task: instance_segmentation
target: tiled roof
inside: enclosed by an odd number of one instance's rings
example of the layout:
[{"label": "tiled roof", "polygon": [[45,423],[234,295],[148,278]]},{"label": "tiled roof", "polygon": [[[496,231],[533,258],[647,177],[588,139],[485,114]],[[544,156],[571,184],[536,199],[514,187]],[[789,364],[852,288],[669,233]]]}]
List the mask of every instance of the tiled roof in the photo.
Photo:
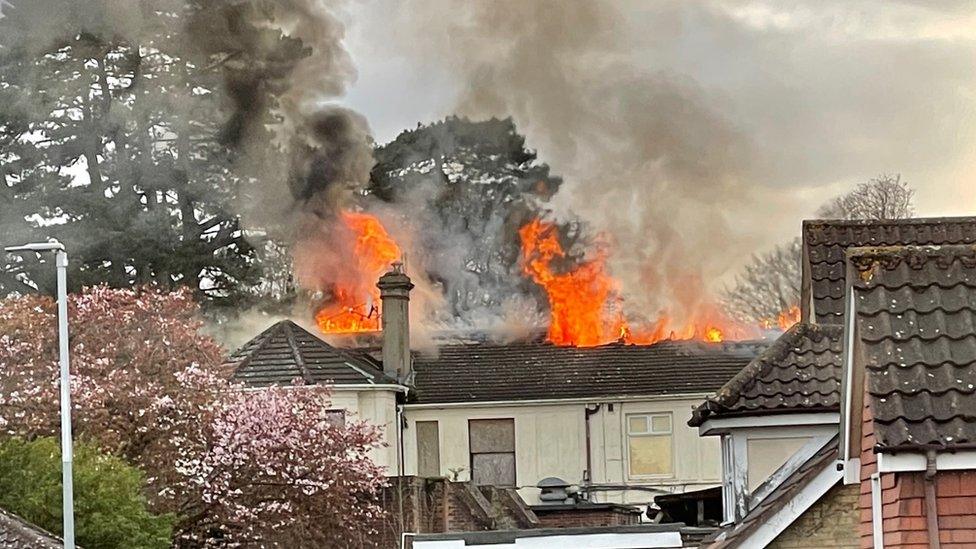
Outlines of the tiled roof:
[{"label": "tiled roof", "polygon": [[707,400],[695,410],[689,425],[698,426],[711,417],[789,412],[812,412],[838,409],[843,330],[842,326],[799,323],[793,326],[717,391],[716,395]]},{"label": "tiled roof", "polygon": [[274,385],[287,385],[298,379],[307,384],[396,384],[397,382],[384,374],[380,366],[366,357],[333,347],[291,321],[286,320],[276,323],[258,335],[232,354],[230,360],[234,367],[234,379],[249,386],[258,387]]},{"label": "tiled roof", "polygon": [[[900,220],[809,220],[803,222],[803,238],[808,260],[804,266],[809,277],[809,290],[812,294],[816,322],[842,324],[845,286],[845,249],[852,247],[876,246],[969,244],[976,243],[976,217],[959,217],[955,218],[923,218]],[[805,297],[801,302],[806,306],[808,301]]]},{"label": "tiled roof", "polygon": [[0,508],[0,549],[59,549],[64,546],[60,539],[19,517]]},{"label": "tiled roof", "polygon": [[861,350],[855,356],[863,360],[878,446],[881,451],[905,448],[952,448],[976,445],[976,245],[959,246],[865,248],[850,250],[850,262],[859,275],[854,282],[855,293],[857,344]]},{"label": "tiled roof", "polygon": [[751,510],[741,520],[717,533],[712,539],[712,544],[706,543],[702,546],[711,549],[729,549],[737,547],[751,547],[743,544],[749,540],[749,536],[758,528],[769,521],[776,512],[790,504],[795,496],[799,493],[821,472],[827,467],[834,467],[839,454],[838,438],[836,436],[793,473],[781,482],[770,494]]},{"label": "tiled roof", "polygon": [[647,346],[616,344],[585,348],[556,346],[548,343],[478,344],[442,346],[436,357],[417,356],[414,361],[417,403],[434,403],[598,397],[603,396],[708,393],[716,390],[750,361],[761,348],[753,343],[709,343],[669,341]]}]

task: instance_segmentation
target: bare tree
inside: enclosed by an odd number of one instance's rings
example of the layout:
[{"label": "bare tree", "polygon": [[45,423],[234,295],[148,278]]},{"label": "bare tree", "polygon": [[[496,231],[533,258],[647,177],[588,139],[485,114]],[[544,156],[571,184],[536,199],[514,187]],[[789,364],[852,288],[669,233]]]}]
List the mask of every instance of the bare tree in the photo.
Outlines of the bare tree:
[{"label": "bare tree", "polygon": [[792,241],[778,246],[766,254],[754,255],[752,260],[735,279],[734,285],[726,290],[723,301],[729,313],[740,321],[752,324],[757,324],[765,328],[786,327],[793,322],[799,311],[799,300],[801,277],[801,258],[802,242],[800,238],[796,238]]},{"label": "bare tree", "polygon": [[[723,301],[729,313],[742,322],[758,325],[765,328],[786,328],[799,318],[802,243],[799,237],[790,242],[779,246],[767,254],[754,256],[752,260],[735,279],[734,284],[724,292]],[[899,175],[882,175],[865,183],[859,184],[848,193],[828,201],[817,212],[818,217],[836,219],[895,219],[912,217],[914,213],[913,201],[915,192]]]},{"label": "bare tree", "polygon": [[837,219],[895,219],[908,218],[914,215],[913,199],[916,191],[897,175],[882,174],[866,183],[862,183],[846,194],[832,199],[818,210],[817,215],[822,218]]}]

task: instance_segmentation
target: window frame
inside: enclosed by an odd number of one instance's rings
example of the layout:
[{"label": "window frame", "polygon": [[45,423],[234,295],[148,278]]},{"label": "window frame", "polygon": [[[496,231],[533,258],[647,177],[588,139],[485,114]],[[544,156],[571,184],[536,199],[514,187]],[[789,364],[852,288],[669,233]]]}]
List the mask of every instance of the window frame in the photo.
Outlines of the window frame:
[{"label": "window frame", "polygon": [[[675,463],[674,424],[673,412],[668,411],[661,412],[641,412],[624,414],[624,427],[623,432],[626,439],[626,451],[627,477],[634,480],[657,479],[670,479],[675,478]],[[633,438],[648,437],[663,437],[666,436],[670,446],[670,471],[665,473],[643,474],[638,474],[633,471],[631,460],[632,453],[631,444]],[[642,417],[646,419],[646,432],[631,432],[631,418]],[[654,430],[653,421],[654,417],[667,417],[669,424],[669,428],[666,432]]]}]

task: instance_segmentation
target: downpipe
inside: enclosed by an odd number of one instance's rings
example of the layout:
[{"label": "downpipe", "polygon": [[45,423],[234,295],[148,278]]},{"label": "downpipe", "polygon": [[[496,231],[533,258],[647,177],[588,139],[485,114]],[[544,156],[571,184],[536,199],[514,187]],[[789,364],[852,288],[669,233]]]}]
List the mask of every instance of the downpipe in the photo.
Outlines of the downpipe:
[{"label": "downpipe", "polygon": [[937,510],[937,497],[935,479],[937,473],[936,460],[936,452],[933,450],[928,450],[926,454],[926,469],[924,475],[924,484],[926,511],[927,534],[929,542],[929,549],[940,549],[939,528]]}]

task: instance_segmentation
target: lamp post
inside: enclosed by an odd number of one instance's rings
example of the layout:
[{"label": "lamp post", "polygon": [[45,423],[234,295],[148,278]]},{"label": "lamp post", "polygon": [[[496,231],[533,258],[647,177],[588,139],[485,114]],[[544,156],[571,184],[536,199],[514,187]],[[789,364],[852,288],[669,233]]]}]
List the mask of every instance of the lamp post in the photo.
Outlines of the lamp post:
[{"label": "lamp post", "polygon": [[75,549],[74,536],[73,489],[72,460],[73,460],[71,422],[70,382],[68,336],[67,301],[67,279],[66,272],[68,261],[64,246],[55,240],[43,243],[35,243],[4,248],[8,252],[22,252],[27,251],[36,253],[53,251],[55,255],[57,274],[57,291],[60,381],[61,445],[63,490],[63,539],[65,549]]}]

